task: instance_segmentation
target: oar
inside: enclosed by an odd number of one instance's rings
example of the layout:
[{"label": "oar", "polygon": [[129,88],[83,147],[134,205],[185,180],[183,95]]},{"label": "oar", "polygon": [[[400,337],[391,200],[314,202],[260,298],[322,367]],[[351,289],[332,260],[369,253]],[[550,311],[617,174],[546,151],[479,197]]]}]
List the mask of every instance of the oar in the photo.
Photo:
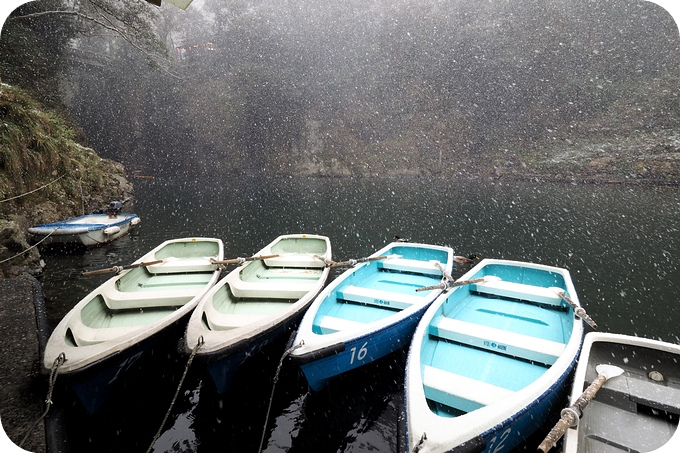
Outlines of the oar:
[{"label": "oar", "polygon": [[82,272],[83,277],[84,276],[101,274],[112,273],[119,273],[124,270],[140,267],[143,267],[162,263],[165,261],[161,259],[162,260],[158,260],[147,262],[143,262],[134,264],[119,266],[115,266],[108,268]]},{"label": "oar", "polygon": [[373,257],[368,257],[356,259],[350,259],[345,261],[337,262],[331,262],[328,266],[332,268],[336,267],[349,266],[353,266],[359,263],[371,261],[387,259],[389,256],[377,256]]},{"label": "oar", "polygon": [[574,310],[575,315],[582,319],[594,329],[597,329],[597,325],[591,317],[587,314],[585,309],[574,302],[569,298],[561,288],[554,287],[550,288],[557,293],[557,295],[570,305]]},{"label": "oar", "polygon": [[616,366],[604,364],[600,364],[596,368],[598,376],[578,398],[572,405],[562,410],[560,419],[555,425],[539,446],[537,450],[545,453],[549,451],[566,432],[570,426],[576,426],[584,408],[593,400],[596,394],[607,380],[622,374],[624,370]]},{"label": "oar", "polygon": [[437,285],[430,286],[416,289],[416,292],[427,291],[435,289],[443,289],[471,284],[484,282],[487,279],[483,278],[478,278],[476,279],[455,281],[450,283],[443,282]]},{"label": "oar", "polygon": [[211,264],[242,264],[248,261],[262,260],[279,257],[278,253],[273,255],[259,256],[252,256],[247,258],[243,258],[239,257],[231,259],[223,260],[216,260],[213,258],[210,259]]}]

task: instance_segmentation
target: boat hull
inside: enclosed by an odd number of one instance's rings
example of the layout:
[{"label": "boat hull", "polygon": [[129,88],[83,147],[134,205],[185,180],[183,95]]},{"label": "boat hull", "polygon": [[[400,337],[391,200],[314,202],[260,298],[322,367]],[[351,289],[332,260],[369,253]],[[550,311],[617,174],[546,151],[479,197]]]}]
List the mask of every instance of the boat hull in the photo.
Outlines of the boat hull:
[{"label": "boat hull", "polygon": [[424,314],[415,331],[407,359],[405,390],[405,451],[434,452],[485,452],[492,453],[509,452],[542,426],[550,413],[560,406],[583,340],[583,321],[575,318],[573,310],[557,293],[563,292],[578,305],[578,300],[568,272],[562,269],[534,264],[503,260],[484,260],[458,280],[472,282],[444,292]]},{"label": "boat hull", "polygon": [[79,398],[87,411],[93,414],[102,406],[108,392],[113,391],[130,370],[138,366],[149,352],[165,344],[175,351],[186,320],[193,309],[219,278],[220,270],[210,259],[223,259],[223,246],[221,240],[208,238],[187,238],[166,241],[134,263],[153,263],[124,270],[95,289],[66,314],[51,334],[46,346],[42,369],[49,374],[60,355],[66,359],[58,368],[60,379],[66,381]]},{"label": "boat hull", "polygon": [[602,364],[617,366],[623,370],[623,374],[609,379],[585,408],[577,426],[568,429],[563,440],[563,453],[584,453],[630,451],[653,453],[672,453],[680,451],[680,431],[677,426],[680,415],[680,361],[680,345],[619,334],[593,332],[586,335],[579,363],[576,370],[570,402],[574,403],[585,389],[597,376],[596,366]]},{"label": "boat hull", "polygon": [[331,258],[331,241],[325,236],[305,234],[281,235],[261,250],[255,256],[272,257],[244,263],[233,270],[219,282],[202,300],[194,311],[187,325],[185,339],[185,349],[188,354],[196,348],[196,359],[205,365],[218,393],[226,392],[241,365],[268,345],[280,340],[296,326],[313,299],[321,290],[329,274],[325,261]]},{"label": "boat hull", "polygon": [[425,244],[392,243],[372,255],[375,260],[365,261],[343,273],[321,292],[305,315],[293,343],[295,348],[291,354],[291,359],[300,366],[312,391],[319,391],[334,377],[374,361],[408,345],[418,320],[428,306],[441,292],[441,288],[420,292],[415,290],[439,284],[443,274],[433,262],[437,261],[448,274],[453,264],[453,249]]},{"label": "boat hull", "polygon": [[49,224],[45,224],[34,227],[28,229],[29,234],[41,241],[41,245],[45,246],[56,245],[70,245],[88,247],[93,247],[106,244],[126,235],[141,222],[136,214],[123,214],[112,216],[105,214],[92,214]]}]

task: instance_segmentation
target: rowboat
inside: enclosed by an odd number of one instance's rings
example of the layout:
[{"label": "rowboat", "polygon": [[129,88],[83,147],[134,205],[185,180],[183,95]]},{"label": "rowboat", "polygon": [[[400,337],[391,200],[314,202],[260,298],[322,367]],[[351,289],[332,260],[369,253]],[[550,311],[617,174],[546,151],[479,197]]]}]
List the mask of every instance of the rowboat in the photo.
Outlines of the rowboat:
[{"label": "rowboat", "polygon": [[442,290],[417,292],[418,288],[440,284],[444,273],[450,273],[453,263],[453,250],[448,247],[414,243],[393,242],[355,265],[340,275],[319,294],[303,317],[293,342],[290,358],[300,366],[312,391],[319,391],[334,377],[366,364],[408,345],[418,320]]},{"label": "rowboat", "polygon": [[188,354],[196,349],[196,360],[205,363],[218,392],[223,394],[229,387],[240,364],[298,324],[304,312],[325,284],[330,271],[325,262],[331,258],[331,244],[328,237],[308,234],[291,234],[280,236],[264,248],[253,258],[238,260],[242,264],[233,270],[215,285],[195,309],[187,325],[185,347]]},{"label": "rowboat", "polygon": [[131,265],[105,269],[91,273],[114,271],[119,273],[106,281],[86,296],[68,312],[53,331],[46,345],[43,362],[44,372],[52,372],[56,365],[59,378],[67,381],[88,412],[93,413],[99,409],[109,391],[124,378],[125,372],[135,366],[155,346],[171,338],[178,325],[182,325],[174,340],[175,348],[185,326],[180,323],[182,319],[186,320],[199,301],[218,280],[221,269],[210,261],[223,259],[222,240],[209,238],[184,238],[165,241]]},{"label": "rowboat", "polygon": [[582,412],[582,418],[577,425],[567,430],[563,442],[563,453],[611,453],[622,452],[673,453],[680,452],[680,431],[677,426],[680,415],[680,345],[643,338],[610,333],[591,333],[586,336],[575,375],[571,398],[572,403],[576,401],[587,386],[598,377],[597,367],[603,364],[614,365],[622,370],[624,374],[608,379]]},{"label": "rowboat", "polygon": [[45,246],[63,244],[91,247],[106,244],[126,235],[142,221],[136,214],[128,213],[119,213],[123,203],[114,201],[110,203],[106,213],[90,214],[57,222],[39,225],[27,229],[31,237]]},{"label": "rowboat", "polygon": [[443,292],[424,314],[417,327],[407,357],[405,384],[405,445],[409,452],[508,452],[540,427],[550,411],[566,394],[566,384],[575,364],[583,339],[583,322],[574,313],[587,317],[579,302],[568,271],[560,268],[514,261],[485,259],[457,280],[454,288]]}]

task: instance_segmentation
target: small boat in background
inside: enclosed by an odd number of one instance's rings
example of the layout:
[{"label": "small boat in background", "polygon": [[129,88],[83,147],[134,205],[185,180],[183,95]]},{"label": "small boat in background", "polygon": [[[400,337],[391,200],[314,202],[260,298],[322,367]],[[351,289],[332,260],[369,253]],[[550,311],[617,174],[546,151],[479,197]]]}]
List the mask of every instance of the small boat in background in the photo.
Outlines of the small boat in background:
[{"label": "small boat in background", "polygon": [[531,263],[485,259],[455,282],[455,287],[442,293],[422,317],[413,336],[407,359],[405,387],[405,411],[406,447],[408,452],[509,452],[542,425],[551,409],[560,405],[583,340],[583,321],[575,316],[576,312],[585,314],[580,306],[569,272],[564,269]]},{"label": "small boat in background", "polygon": [[123,203],[119,201],[112,201],[104,213],[95,213],[47,224],[42,224],[28,229],[28,233],[43,245],[53,245],[60,244],[90,247],[106,244],[128,234],[130,230],[139,224],[141,220],[136,214],[128,213],[120,213]]},{"label": "small boat in background", "polygon": [[586,336],[574,379],[574,383],[570,400],[573,405],[588,385],[599,377],[595,367],[604,364],[619,367],[624,373],[606,381],[582,412],[582,417],[577,425],[568,429],[563,440],[563,453],[605,453],[628,452],[653,453],[680,453],[680,431],[677,426],[680,415],[680,345],[642,338],[610,333],[591,332]]},{"label": "small boat in background", "polygon": [[240,265],[217,283],[195,309],[187,325],[185,347],[188,354],[202,341],[196,352],[196,359],[205,363],[218,392],[223,393],[228,389],[237,370],[244,361],[297,325],[305,311],[324,286],[330,271],[326,264],[332,255],[330,240],[324,236],[305,234],[281,235],[264,248],[254,257],[241,259]]},{"label": "small boat in background", "polygon": [[448,247],[414,243],[393,242],[369,257],[351,262],[355,266],[339,276],[322,291],[305,314],[295,338],[290,356],[295,363],[299,364],[312,390],[317,391],[323,388],[329,380],[336,376],[371,362],[408,345],[419,318],[442,290],[416,291],[421,288],[439,285],[445,273],[450,273],[453,265],[453,250]]},{"label": "small boat in background", "polygon": [[[49,372],[57,365],[60,379],[66,379],[89,414],[97,411],[114,385],[122,381],[126,372],[156,345],[169,342],[176,345],[185,327],[180,321],[187,318],[202,298],[217,281],[220,274],[220,267],[211,261],[223,259],[223,244],[221,240],[209,238],[185,238],[165,241],[131,265],[86,272],[91,273],[117,272],[116,276],[109,279],[86,296],[68,312],[53,331],[46,345],[43,362],[44,371]],[[175,338],[168,342],[173,327],[179,328]]]}]

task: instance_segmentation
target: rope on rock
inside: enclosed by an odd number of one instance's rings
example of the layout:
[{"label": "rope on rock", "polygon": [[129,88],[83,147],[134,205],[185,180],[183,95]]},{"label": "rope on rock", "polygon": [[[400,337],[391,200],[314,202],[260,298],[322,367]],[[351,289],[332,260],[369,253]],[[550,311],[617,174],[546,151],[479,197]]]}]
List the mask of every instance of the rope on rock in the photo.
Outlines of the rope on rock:
[{"label": "rope on rock", "polygon": [[0,199],[0,203],[1,203],[17,199],[35,192],[44,188],[56,182],[65,176],[65,174],[63,174],[54,180],[44,185],[33,190],[13,197],[1,200]]},{"label": "rope on rock", "polygon": [[147,453],[151,452],[154,445],[160,436],[163,428],[167,421],[178,396],[191,364],[196,354],[200,348],[204,344],[204,340],[202,336],[199,339],[190,356],[185,367],[183,374],[178,384],[176,391],[169,407],[159,428],[147,450]]},{"label": "rope on rock", "polygon": [[2,264],[13,259],[18,257],[26,253],[37,246],[48,238],[55,232],[60,228],[56,227],[47,235],[35,244],[31,246],[23,251],[11,257],[4,260],[0,261],[0,264]]},{"label": "rope on rock", "polygon": [[38,418],[28,430],[24,437],[18,445],[21,449],[22,446],[39,422],[45,418],[52,404],[52,395],[53,391],[56,381],[59,367],[67,360],[63,351],[54,361],[50,371],[48,391],[46,399],[46,408],[42,415]]},{"label": "rope on rock", "polygon": [[276,386],[279,378],[280,372],[282,368],[284,360],[295,350],[303,346],[304,342],[302,341],[285,351],[281,358],[276,371],[273,382],[272,389],[268,406],[264,425],[262,435],[258,452],[262,451],[263,446],[270,414],[271,408]]}]

